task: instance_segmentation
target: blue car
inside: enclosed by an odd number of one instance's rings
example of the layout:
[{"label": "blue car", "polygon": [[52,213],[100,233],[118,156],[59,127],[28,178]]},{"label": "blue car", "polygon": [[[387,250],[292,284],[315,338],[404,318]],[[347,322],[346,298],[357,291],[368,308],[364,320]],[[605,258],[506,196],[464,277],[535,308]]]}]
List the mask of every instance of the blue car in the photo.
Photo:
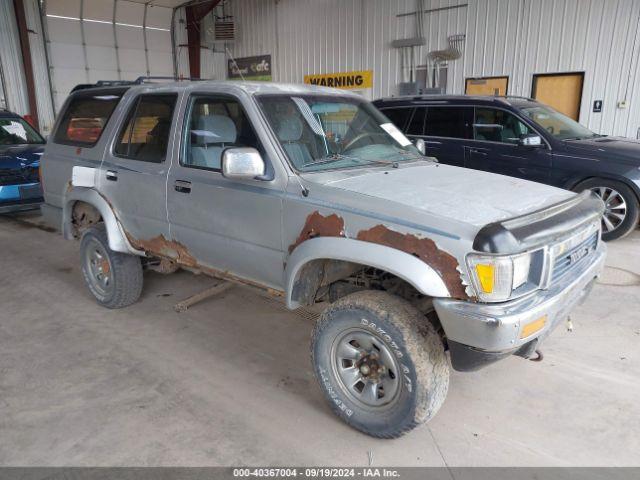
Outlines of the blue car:
[{"label": "blue car", "polygon": [[640,140],[599,135],[553,109],[534,100],[520,97],[428,96],[383,98],[373,103],[412,140],[422,140],[426,154],[435,157],[442,163],[517,177],[576,191],[590,190],[604,201],[606,207],[602,220],[602,238],[607,241],[623,237],[638,227],[640,216]]},{"label": "blue car", "polygon": [[43,201],[43,195],[38,172],[45,141],[41,135],[19,115],[0,109],[0,213],[5,213],[38,208]]}]

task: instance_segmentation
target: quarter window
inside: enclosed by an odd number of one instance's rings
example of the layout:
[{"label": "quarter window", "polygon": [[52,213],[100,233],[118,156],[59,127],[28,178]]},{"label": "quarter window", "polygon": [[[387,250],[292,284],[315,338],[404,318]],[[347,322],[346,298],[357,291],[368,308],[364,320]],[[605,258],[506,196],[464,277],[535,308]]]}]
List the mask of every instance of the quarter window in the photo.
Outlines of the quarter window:
[{"label": "quarter window", "polygon": [[182,163],[186,166],[216,170],[221,170],[221,159],[223,150],[230,147],[248,147],[255,148],[263,153],[255,132],[243,109],[237,100],[225,97],[214,98],[208,97],[195,97],[191,105],[189,117],[187,124],[187,136],[189,140],[185,142],[185,150]]},{"label": "quarter window", "polygon": [[177,96],[172,94],[164,95],[140,95],[131,110],[124,127],[119,136],[114,152],[118,155],[137,160],[157,163],[161,163],[166,157],[168,141],[171,128],[172,118]]},{"label": "quarter window", "polygon": [[94,95],[82,95],[71,100],[61,119],[58,127],[54,136],[54,142],[80,146],[93,146],[99,139],[110,117],[121,98],[121,94],[102,93]]},{"label": "quarter window", "polygon": [[469,125],[472,114],[471,108],[465,107],[428,107],[425,135],[437,137],[454,138],[466,139],[470,138],[470,130]]},{"label": "quarter window", "polygon": [[521,137],[525,135],[535,133],[534,131],[516,117],[508,112],[501,110],[489,108],[476,108],[473,127],[474,139],[504,143],[517,144]]}]

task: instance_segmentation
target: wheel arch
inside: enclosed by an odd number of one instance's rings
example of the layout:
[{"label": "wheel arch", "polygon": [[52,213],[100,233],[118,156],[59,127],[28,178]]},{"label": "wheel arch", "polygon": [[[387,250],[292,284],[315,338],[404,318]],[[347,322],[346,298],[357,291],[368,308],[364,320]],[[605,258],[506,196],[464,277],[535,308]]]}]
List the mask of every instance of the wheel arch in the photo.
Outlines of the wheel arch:
[{"label": "wheel arch", "polygon": [[[318,237],[306,241],[296,247],[288,259],[284,274],[285,293],[287,306],[292,309],[312,303],[318,288],[323,285],[323,281],[336,281],[364,266],[383,270],[394,275],[412,285],[419,292],[430,297],[451,297],[449,290],[438,272],[429,265],[412,255],[390,247],[353,239],[337,237]],[[331,267],[328,273],[324,270],[328,261]]]},{"label": "wheel arch", "polygon": [[128,240],[111,206],[105,198],[100,195],[97,191],[91,188],[79,187],[71,187],[65,194],[63,205],[63,219],[62,226],[64,238],[69,239],[77,238],[77,233],[73,223],[73,210],[80,201],[92,207],[98,212],[105,227],[109,243],[109,248],[114,251],[124,253],[129,253],[142,255],[143,253],[135,249]]},{"label": "wheel arch", "polygon": [[597,179],[608,180],[622,183],[631,189],[631,190],[640,204],[640,191],[639,187],[625,177],[624,176],[620,176],[608,174],[602,175],[590,175],[585,177],[573,178],[565,184],[565,188],[572,191],[580,184],[586,181],[591,180]]}]

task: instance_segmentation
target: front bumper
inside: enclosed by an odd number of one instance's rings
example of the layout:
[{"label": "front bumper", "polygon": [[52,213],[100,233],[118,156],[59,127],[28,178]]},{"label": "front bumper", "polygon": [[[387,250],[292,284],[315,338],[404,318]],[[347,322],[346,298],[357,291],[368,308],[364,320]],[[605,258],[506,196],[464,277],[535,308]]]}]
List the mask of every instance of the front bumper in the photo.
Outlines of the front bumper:
[{"label": "front bumper", "polygon": [[6,213],[19,211],[37,209],[44,200],[41,188],[39,183],[29,183],[31,184],[9,185],[0,186],[0,213]]},{"label": "front bumper", "polygon": [[[566,319],[573,308],[585,298],[604,267],[606,247],[601,241],[590,263],[583,268],[570,274],[560,282],[546,290],[539,290],[529,296],[500,304],[474,303],[449,299],[434,299],[434,306],[444,330],[450,347],[453,369],[464,371],[476,370],[513,353],[527,357],[543,339],[550,334],[559,323]],[[521,338],[521,333],[524,326],[546,315],[546,322],[543,328],[526,337]]]}]

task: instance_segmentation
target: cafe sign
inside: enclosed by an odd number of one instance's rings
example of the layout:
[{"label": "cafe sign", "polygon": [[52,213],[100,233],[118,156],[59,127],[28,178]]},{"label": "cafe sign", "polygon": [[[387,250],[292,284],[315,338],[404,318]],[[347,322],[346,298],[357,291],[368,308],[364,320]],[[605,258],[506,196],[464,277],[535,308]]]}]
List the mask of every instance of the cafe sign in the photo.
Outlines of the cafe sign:
[{"label": "cafe sign", "polygon": [[232,80],[271,81],[272,79],[272,68],[271,55],[262,55],[258,56],[238,58],[228,60],[228,66],[227,79]]}]

